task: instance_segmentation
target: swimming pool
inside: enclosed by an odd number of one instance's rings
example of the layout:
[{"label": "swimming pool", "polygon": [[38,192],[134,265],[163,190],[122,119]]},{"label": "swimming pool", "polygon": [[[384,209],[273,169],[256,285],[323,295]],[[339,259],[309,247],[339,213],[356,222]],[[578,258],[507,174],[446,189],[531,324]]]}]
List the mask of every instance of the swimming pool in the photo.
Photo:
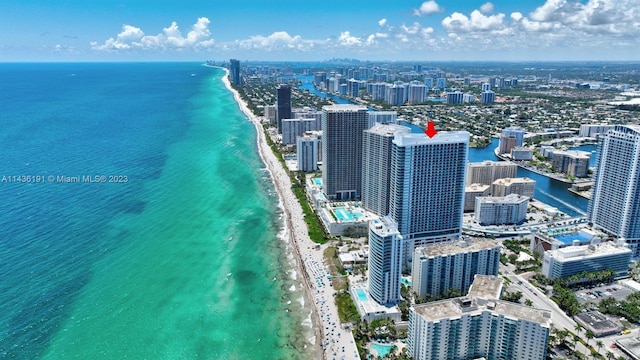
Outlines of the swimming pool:
[{"label": "swimming pool", "polygon": [[362,212],[356,211],[351,211],[347,210],[347,208],[340,206],[342,207],[337,207],[333,209],[333,212],[338,220],[345,222],[352,222],[357,218],[359,218],[363,216]]},{"label": "swimming pool", "polygon": [[363,302],[367,301],[368,299],[366,293],[363,289],[356,289],[356,292],[359,300]]},{"label": "swimming pool", "polygon": [[573,243],[574,240],[578,240],[581,242],[585,242],[591,239],[579,233],[575,233],[573,234],[569,234],[558,236],[556,236],[556,239],[562,242],[562,243],[569,244]]},{"label": "swimming pool", "polygon": [[412,282],[407,278],[406,277],[402,277],[401,279],[401,283],[406,285],[407,286],[412,286]]},{"label": "swimming pool", "polygon": [[353,221],[353,217],[351,213],[348,212],[346,208],[342,207],[335,207],[333,211],[337,218],[341,221],[345,221],[349,222]]},{"label": "swimming pool", "polygon": [[376,351],[377,355],[378,356],[383,358],[390,352],[394,345],[384,345],[376,343],[371,343],[371,348]]},{"label": "swimming pool", "polygon": [[314,178],[313,180],[315,185],[320,186],[322,186],[322,179],[320,178]]}]

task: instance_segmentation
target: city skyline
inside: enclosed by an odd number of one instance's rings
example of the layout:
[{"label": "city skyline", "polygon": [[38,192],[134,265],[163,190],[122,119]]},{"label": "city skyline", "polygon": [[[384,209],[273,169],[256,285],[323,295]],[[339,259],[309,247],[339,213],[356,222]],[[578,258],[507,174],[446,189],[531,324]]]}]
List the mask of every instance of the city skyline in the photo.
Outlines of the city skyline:
[{"label": "city skyline", "polygon": [[332,58],[351,58],[372,60],[441,61],[459,60],[512,61],[559,61],[586,60],[619,61],[640,60],[636,50],[640,44],[640,0],[587,0],[579,1],[557,0],[528,0],[515,3],[507,0],[458,2],[450,0],[411,1],[399,3],[376,1],[368,2],[366,6],[329,0],[324,2],[304,5],[287,0],[269,3],[246,1],[241,5],[225,2],[212,6],[210,2],[198,1],[186,5],[165,1],[155,3],[116,1],[93,3],[26,1],[9,0],[0,5],[0,30],[5,35],[0,42],[0,61],[193,61],[238,59],[242,61],[320,61]]}]

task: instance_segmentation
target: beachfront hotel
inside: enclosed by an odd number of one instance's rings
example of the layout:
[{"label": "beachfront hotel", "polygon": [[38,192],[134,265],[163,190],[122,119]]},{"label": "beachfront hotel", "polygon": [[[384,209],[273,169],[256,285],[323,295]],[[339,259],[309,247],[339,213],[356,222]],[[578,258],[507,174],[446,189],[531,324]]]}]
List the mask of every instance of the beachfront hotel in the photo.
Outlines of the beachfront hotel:
[{"label": "beachfront hotel", "polygon": [[410,133],[410,129],[404,126],[392,124],[377,124],[364,132],[363,145],[362,186],[362,206],[367,210],[379,216],[386,216],[389,212],[390,186],[392,148],[392,144],[395,134],[400,133]]},{"label": "beachfront hotel", "polygon": [[500,300],[499,299],[503,280],[499,277],[477,275],[469,291],[467,296],[412,306],[409,315],[408,354],[416,360],[469,359],[483,358],[492,359],[545,359],[551,324],[551,312]]},{"label": "beachfront hotel", "polygon": [[322,138],[321,142],[323,159],[323,167],[322,176],[323,190],[328,200],[351,200],[360,199],[362,186],[363,133],[368,127],[367,107],[358,105],[342,104],[323,107],[322,122]]},{"label": "beachfront hotel", "polygon": [[462,233],[462,223],[465,188],[465,174],[470,134],[464,131],[450,132],[442,131],[432,138],[416,133],[399,133],[394,136],[392,151],[390,185],[390,201],[389,210],[390,216],[398,225],[398,229],[403,238],[404,246],[403,255],[406,261],[411,258],[416,247],[457,240]]},{"label": "beachfront hotel", "polygon": [[617,237],[626,242],[632,251],[632,259],[640,259],[640,125],[616,125],[613,130],[600,137],[597,151],[596,172],[592,198],[589,203],[588,216],[589,221],[593,223],[594,227]]}]

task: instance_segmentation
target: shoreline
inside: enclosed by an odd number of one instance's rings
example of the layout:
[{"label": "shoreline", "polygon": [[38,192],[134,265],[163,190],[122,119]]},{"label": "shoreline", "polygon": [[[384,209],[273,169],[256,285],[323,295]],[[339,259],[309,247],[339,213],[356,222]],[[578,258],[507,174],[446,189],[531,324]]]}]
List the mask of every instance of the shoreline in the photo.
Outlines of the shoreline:
[{"label": "shoreline", "polygon": [[[222,79],[225,86],[233,95],[239,108],[254,126],[257,133],[256,141],[259,154],[268,171],[279,198],[279,202],[283,209],[284,231],[289,237],[297,267],[303,276],[307,298],[311,301],[312,325],[315,338],[311,348],[320,345],[322,358],[329,359],[332,351],[334,357],[341,348],[341,354],[353,359],[352,355],[355,350],[355,358],[359,359],[354,339],[351,332],[341,326],[336,305],[334,301],[335,291],[331,285],[327,285],[323,252],[327,245],[321,246],[321,250],[315,250],[315,244],[310,238],[301,205],[292,190],[292,183],[287,171],[277,158],[267,143],[263,127],[258,117],[252,113],[237,91],[232,87],[228,78],[229,69],[221,68],[226,71]],[[344,350],[348,347],[349,351]]]}]

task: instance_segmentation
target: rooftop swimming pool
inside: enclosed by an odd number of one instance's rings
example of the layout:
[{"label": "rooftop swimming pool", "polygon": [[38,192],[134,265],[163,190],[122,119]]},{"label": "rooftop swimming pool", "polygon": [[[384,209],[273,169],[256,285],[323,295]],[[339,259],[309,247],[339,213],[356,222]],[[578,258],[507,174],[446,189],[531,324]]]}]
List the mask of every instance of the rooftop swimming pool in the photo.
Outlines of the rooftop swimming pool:
[{"label": "rooftop swimming pool", "polygon": [[567,244],[571,244],[574,240],[578,240],[581,242],[586,242],[590,240],[590,237],[577,233],[572,233],[574,234],[569,234],[557,236],[555,238],[563,243]]},{"label": "rooftop swimming pool", "polygon": [[314,184],[321,187],[322,185],[322,178],[313,178],[313,180]]},{"label": "rooftop swimming pool", "polygon": [[333,212],[338,220],[345,222],[351,222],[358,218],[363,217],[362,213],[358,211],[349,211],[347,208],[343,207],[337,207],[333,209]]},{"label": "rooftop swimming pool", "polygon": [[365,291],[362,289],[356,289],[356,291],[358,298],[361,302],[364,302],[368,300],[368,298]]}]

